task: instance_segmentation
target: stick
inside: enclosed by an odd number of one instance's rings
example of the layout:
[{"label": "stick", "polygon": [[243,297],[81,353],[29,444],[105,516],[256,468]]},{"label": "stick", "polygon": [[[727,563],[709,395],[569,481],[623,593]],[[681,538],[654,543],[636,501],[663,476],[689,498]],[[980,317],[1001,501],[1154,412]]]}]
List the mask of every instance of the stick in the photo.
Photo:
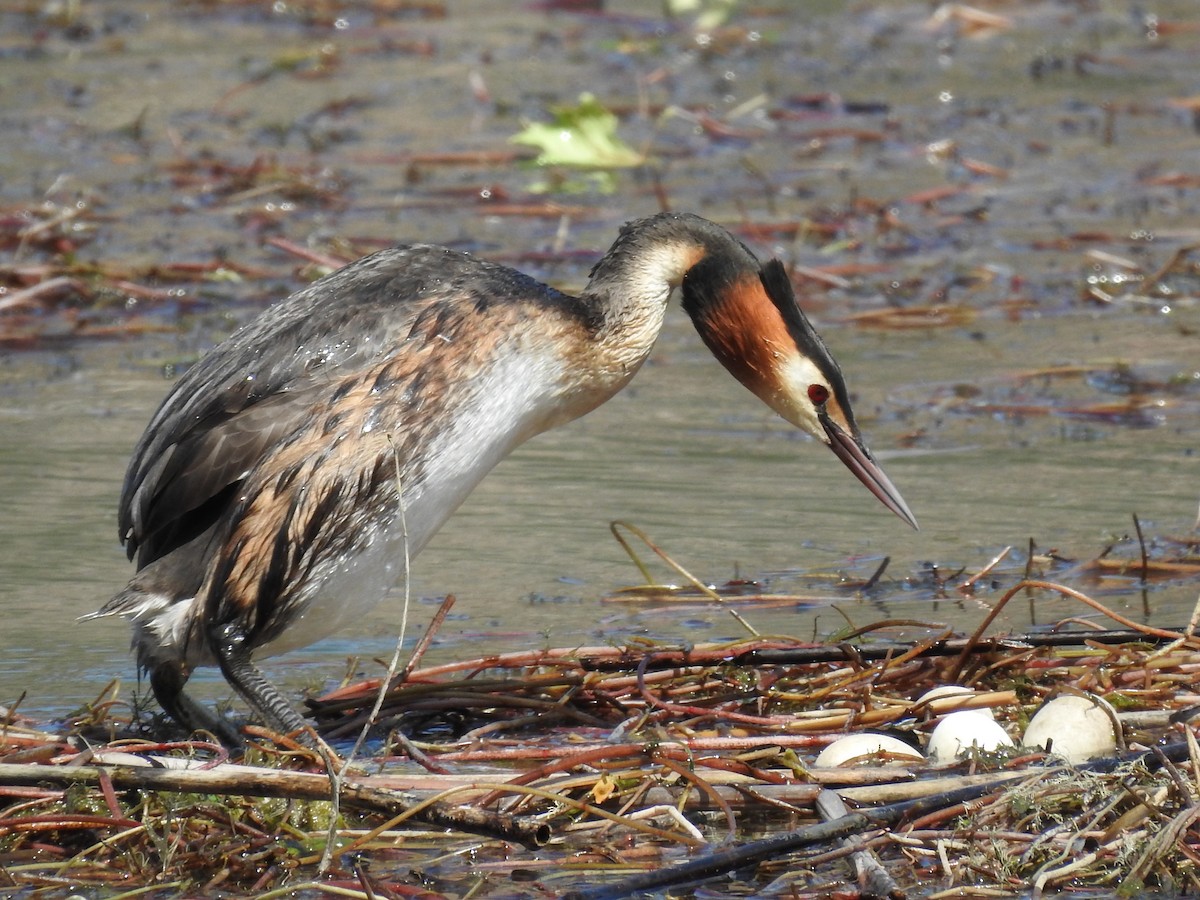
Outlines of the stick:
[{"label": "stick", "polygon": [[[927,814],[960,804],[977,801],[1010,782],[1030,775],[1028,770],[1002,775],[990,780],[915,799],[878,807],[723,850],[679,865],[639,874],[612,885],[590,888],[561,895],[561,900],[620,900],[637,892],[700,881],[815,844],[852,836],[868,830],[891,827],[905,820],[914,821]],[[1181,741],[1160,748],[1093,760],[1075,767],[1079,771],[1109,773],[1121,766],[1138,763],[1153,771],[1161,767],[1163,758],[1177,763],[1188,760],[1190,751],[1187,742]]]},{"label": "stick", "polygon": [[1148,581],[1148,553],[1144,537],[1139,518],[1135,512],[1132,517],[1140,548],[1141,568],[1141,581],[1144,586]]},{"label": "stick", "polygon": [[[651,650],[647,671],[675,668],[682,664],[696,665],[705,663],[749,666],[773,664],[800,664],[860,660],[866,662],[877,662],[913,649],[916,645],[906,641],[865,646],[827,645],[805,647],[757,649],[711,653],[702,648],[697,652],[682,650]],[[1054,632],[997,636],[972,641],[965,638],[941,640],[919,650],[915,657],[943,657],[961,654],[966,648],[978,653],[1084,645],[1090,643],[1113,645],[1128,643],[1159,644],[1183,637],[1183,630],[1156,629],[1148,632],[1135,629],[1113,629],[1109,630]],[[624,671],[630,667],[632,656],[617,655],[597,659],[582,657],[577,661],[580,668],[593,671]]]},{"label": "stick", "polygon": [[[902,900],[906,896],[872,850],[865,846],[860,836],[844,838],[843,844],[850,850],[862,898],[873,900],[887,899]],[[816,800],[816,810],[826,822],[847,816],[850,812],[838,794],[829,790],[821,790]]]},{"label": "stick", "polygon": [[928,812],[948,806],[980,799],[1013,778],[1009,777],[916,800],[851,814],[724,850],[718,850],[699,859],[633,876],[613,885],[601,886],[565,893],[560,900],[619,900],[637,892],[690,883],[759,863],[808,846],[854,835],[868,830],[891,826],[906,818],[915,818]]},{"label": "stick", "polygon": [[[25,786],[51,784],[65,787],[74,784],[100,785],[105,777],[115,789],[153,790],[182,793],[221,794],[331,801],[330,779],[324,774],[304,773],[244,767],[225,767],[209,770],[144,768],[136,766],[57,766],[14,764],[0,764],[0,784]],[[339,796],[345,805],[391,817],[411,812],[411,818],[424,824],[509,840],[534,848],[545,844],[550,838],[549,826],[535,820],[434,801],[423,805],[410,796],[400,792],[365,786],[354,782],[343,782]]]},{"label": "stick", "polygon": [[654,553],[697,589],[725,610],[754,637],[761,637],[760,633],[742,616],[735,607],[727,603],[715,590],[701,582],[668,554],[656,545],[643,530],[632,524],[621,520],[615,520],[610,523],[610,530],[614,537],[625,550],[642,573],[648,583],[652,581],[648,570],[634,552],[620,532],[620,528],[625,528],[642,540]]},{"label": "stick", "polygon": [[408,661],[400,672],[391,681],[388,685],[388,691],[408,680],[411,674],[417,667],[439,631],[456,600],[454,594],[448,594],[443,600],[422,636],[419,638],[410,655]]}]

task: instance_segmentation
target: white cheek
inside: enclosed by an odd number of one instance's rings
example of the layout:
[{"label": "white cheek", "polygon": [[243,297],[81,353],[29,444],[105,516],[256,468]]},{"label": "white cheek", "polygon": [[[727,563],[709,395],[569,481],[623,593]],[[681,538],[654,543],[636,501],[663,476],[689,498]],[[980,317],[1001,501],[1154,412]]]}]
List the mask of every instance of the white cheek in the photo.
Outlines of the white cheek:
[{"label": "white cheek", "polygon": [[772,407],[781,417],[827,445],[830,441],[818,419],[816,409],[808,395],[809,386],[819,384],[827,387],[825,378],[811,361],[796,354],[781,366],[778,372],[779,382]]}]

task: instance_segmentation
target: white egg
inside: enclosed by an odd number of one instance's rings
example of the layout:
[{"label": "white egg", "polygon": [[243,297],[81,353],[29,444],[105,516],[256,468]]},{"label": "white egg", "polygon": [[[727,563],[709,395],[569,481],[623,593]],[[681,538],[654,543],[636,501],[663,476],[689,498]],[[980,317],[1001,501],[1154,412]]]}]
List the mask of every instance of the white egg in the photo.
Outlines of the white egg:
[{"label": "white egg", "polygon": [[[924,761],[924,757],[918,750],[894,737],[888,735],[872,733],[860,733],[842,737],[825,747],[816,759],[814,765],[818,767],[835,767],[852,765],[864,762],[880,762],[870,758],[882,753],[892,756],[904,757],[904,761]],[[883,760],[885,764],[895,760]]]},{"label": "white egg", "polygon": [[1096,757],[1112,755],[1117,748],[1112,716],[1104,709],[1105,703],[1101,699],[1074,695],[1063,695],[1045,703],[1031,719],[1022,741],[1022,747],[1045,749],[1073,764],[1083,762]]},{"label": "white egg", "polygon": [[1004,729],[989,716],[977,711],[959,711],[944,716],[930,736],[926,751],[931,761],[940,764],[950,764],[974,748],[987,751],[1013,746],[1013,742]]},{"label": "white egg", "polygon": [[[963,698],[975,695],[976,692],[972,689],[964,686],[947,684],[933,688],[921,695],[915,705],[923,709],[927,707],[930,701],[937,699],[952,698]],[[986,706],[975,711],[990,718],[995,718],[991,709]]]}]

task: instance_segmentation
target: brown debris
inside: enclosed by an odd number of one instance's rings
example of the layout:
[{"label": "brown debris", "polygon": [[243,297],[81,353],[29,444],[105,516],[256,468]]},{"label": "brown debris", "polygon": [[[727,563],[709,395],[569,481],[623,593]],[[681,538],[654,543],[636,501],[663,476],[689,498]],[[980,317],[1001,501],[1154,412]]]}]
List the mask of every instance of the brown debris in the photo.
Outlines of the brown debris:
[{"label": "brown debris", "polygon": [[[1065,883],[1103,887],[1120,873],[1160,886],[1192,880],[1200,838],[1188,813],[1200,789],[1184,743],[1169,752],[1064,768],[1040,753],[972,754],[959,766],[934,769],[918,764],[818,770],[811,762],[819,749],[842,735],[886,727],[919,741],[939,718],[958,709],[989,709],[1015,737],[1039,702],[1059,692],[1092,692],[1119,708],[1123,738],[1134,750],[1192,734],[1172,719],[1190,715],[1200,642],[1186,631],[1138,627],[1076,590],[1030,579],[1015,584],[1000,602],[1032,590],[1054,592],[1107,614],[1127,629],[983,637],[987,620],[966,640],[932,628],[914,640],[886,636],[922,630],[916,623],[883,623],[831,644],[757,638],[731,644],[678,647],[654,645],[528,651],[411,670],[387,691],[377,720],[383,732],[403,728],[408,742],[436,765],[429,771],[385,765],[380,773],[354,772],[342,790],[343,818],[334,825],[353,846],[420,855],[417,821],[489,835],[506,830],[493,851],[513,855],[512,842],[541,842],[546,828],[561,835],[566,854],[616,854],[629,878],[622,886],[738,870],[759,889],[783,877],[800,886],[815,877],[899,898],[933,873],[956,882],[1043,889]],[[213,744],[107,740],[85,750],[77,735],[55,736],[9,711],[0,740],[0,857],[18,887],[49,883],[61,873],[98,889],[122,879],[175,884],[185,890],[261,891],[307,883],[332,885],[353,876],[339,868],[318,877],[316,854],[286,848],[318,844],[327,826],[329,781],[313,758],[286,740],[255,729],[248,759],[235,765]],[[355,734],[377,698],[378,679],[353,684],[310,703],[319,727],[328,737]],[[78,723],[92,736],[134,728],[120,704],[102,697]],[[975,692],[917,703],[928,687],[957,681]],[[1104,833],[1095,851],[1072,860],[1063,854],[1082,833]],[[651,857],[620,851],[611,841],[622,833],[660,850]],[[791,823],[763,842],[747,837],[765,817]],[[682,864],[687,854],[725,836],[736,843]],[[709,811],[717,815],[715,832],[695,827]],[[947,842],[961,848],[952,859],[938,853]],[[457,737],[447,737],[446,717],[456,721]],[[839,813],[835,795],[854,808]]]}]

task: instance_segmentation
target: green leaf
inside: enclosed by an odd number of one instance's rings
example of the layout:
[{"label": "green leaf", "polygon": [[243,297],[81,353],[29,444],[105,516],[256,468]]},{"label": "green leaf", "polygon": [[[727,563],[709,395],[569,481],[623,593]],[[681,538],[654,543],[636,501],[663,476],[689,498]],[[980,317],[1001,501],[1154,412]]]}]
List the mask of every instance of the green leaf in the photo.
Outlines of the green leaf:
[{"label": "green leaf", "polygon": [[669,15],[676,17],[695,16],[694,26],[697,30],[706,31],[717,28],[725,24],[732,13],[739,0],[666,0],[666,7]]},{"label": "green leaf", "polygon": [[618,119],[589,94],[582,94],[578,106],[553,109],[553,123],[533,123],[509,140],[515,143],[532,146],[540,151],[535,163],[542,166],[555,165],[606,169],[637,166],[644,162],[644,156],[626,144],[616,135]]}]

